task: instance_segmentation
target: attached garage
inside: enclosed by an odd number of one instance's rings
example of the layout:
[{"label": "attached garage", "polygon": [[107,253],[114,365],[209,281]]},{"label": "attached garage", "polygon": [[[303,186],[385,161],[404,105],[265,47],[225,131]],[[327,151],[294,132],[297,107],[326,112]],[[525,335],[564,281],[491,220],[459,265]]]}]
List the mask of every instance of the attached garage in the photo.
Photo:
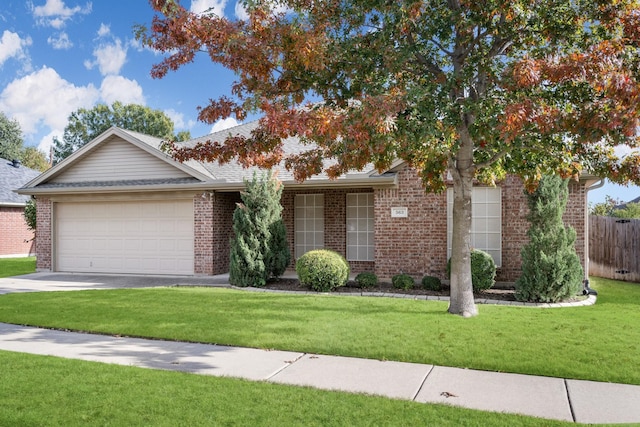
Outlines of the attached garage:
[{"label": "attached garage", "polygon": [[66,272],[86,272],[152,274],[194,274],[194,223],[193,202],[190,198],[183,200],[139,201],[80,202],[55,203],[54,208],[54,219],[55,270]]}]

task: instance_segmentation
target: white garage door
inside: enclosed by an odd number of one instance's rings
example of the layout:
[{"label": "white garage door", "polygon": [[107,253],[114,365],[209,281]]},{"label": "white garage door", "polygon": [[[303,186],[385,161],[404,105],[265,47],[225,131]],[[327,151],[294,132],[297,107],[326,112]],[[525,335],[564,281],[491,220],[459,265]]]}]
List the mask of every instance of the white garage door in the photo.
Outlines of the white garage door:
[{"label": "white garage door", "polygon": [[194,274],[193,261],[194,242],[193,221],[193,204],[191,200],[172,200],[166,201],[56,203],[56,270],[70,272],[130,273],[147,274]]}]

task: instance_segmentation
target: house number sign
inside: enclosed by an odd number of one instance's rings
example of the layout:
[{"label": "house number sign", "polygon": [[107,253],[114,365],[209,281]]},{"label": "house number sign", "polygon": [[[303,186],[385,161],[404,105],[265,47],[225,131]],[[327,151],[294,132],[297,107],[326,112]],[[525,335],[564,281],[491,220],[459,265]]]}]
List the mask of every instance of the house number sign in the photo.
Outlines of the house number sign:
[{"label": "house number sign", "polygon": [[391,217],[394,218],[404,218],[408,217],[408,208],[406,207],[392,207],[391,210]]}]

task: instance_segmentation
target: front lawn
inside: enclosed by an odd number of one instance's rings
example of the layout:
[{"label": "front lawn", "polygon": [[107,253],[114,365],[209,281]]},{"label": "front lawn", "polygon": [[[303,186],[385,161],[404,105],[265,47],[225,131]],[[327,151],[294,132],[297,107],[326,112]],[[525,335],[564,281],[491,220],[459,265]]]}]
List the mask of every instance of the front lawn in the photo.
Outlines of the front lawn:
[{"label": "front lawn", "polygon": [[124,335],[221,344],[422,363],[496,371],[636,384],[640,384],[640,285],[595,278],[591,285],[600,292],[596,306],[550,309],[482,305],[478,317],[466,319],[446,313],[447,303],[386,298],[271,294],[208,288],[166,288],[11,294],[0,296],[0,321],[11,323]]},{"label": "front lawn", "polygon": [[177,372],[162,371],[0,351],[2,371],[0,426],[136,426],[140,425],[159,426],[415,426],[423,425],[446,426],[562,426],[571,424],[520,416],[485,412],[376,397],[225,378],[210,377]]},{"label": "front lawn", "polygon": [[0,278],[4,277],[8,277],[32,273],[36,271],[36,257],[23,257],[21,258],[0,258]]}]

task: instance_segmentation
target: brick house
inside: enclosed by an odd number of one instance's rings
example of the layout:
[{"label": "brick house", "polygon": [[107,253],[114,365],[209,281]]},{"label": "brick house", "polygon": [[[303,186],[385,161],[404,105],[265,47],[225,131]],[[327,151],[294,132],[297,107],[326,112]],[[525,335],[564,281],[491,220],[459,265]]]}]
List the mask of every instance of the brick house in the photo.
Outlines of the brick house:
[{"label": "brick house", "polygon": [[24,208],[30,197],[16,194],[13,190],[18,189],[40,174],[40,172],[23,166],[17,161],[11,161],[0,158],[0,257],[21,257],[35,254],[34,232],[28,229],[24,216]]},{"label": "brick house", "polygon": [[[38,212],[37,268],[41,271],[159,274],[211,275],[229,272],[229,239],[232,235],[232,215],[244,186],[243,178],[250,179],[254,171],[233,163],[225,164],[175,161],[160,150],[161,139],[113,127],[42,175],[25,185],[19,192],[36,196]],[[348,259],[353,272],[372,271],[384,279],[403,271],[417,277],[428,274],[444,278],[446,262],[450,252],[452,197],[451,193],[426,194],[415,172],[402,162],[382,174],[372,170],[351,173],[332,181],[322,174],[299,184],[284,168],[278,172],[284,187],[281,203],[293,260],[308,250],[322,247],[336,250]],[[491,253],[498,266],[498,281],[514,281],[520,274],[520,248],[526,242],[527,208],[521,180],[509,177],[495,187],[475,187],[473,195],[473,246]],[[598,178],[593,177],[570,183],[570,195],[565,220],[577,230],[576,249],[585,266],[588,242],[586,238],[587,190]],[[249,123],[191,141],[224,139],[229,133],[248,135],[257,123]],[[304,150],[295,138],[284,141],[285,153]]]}]

